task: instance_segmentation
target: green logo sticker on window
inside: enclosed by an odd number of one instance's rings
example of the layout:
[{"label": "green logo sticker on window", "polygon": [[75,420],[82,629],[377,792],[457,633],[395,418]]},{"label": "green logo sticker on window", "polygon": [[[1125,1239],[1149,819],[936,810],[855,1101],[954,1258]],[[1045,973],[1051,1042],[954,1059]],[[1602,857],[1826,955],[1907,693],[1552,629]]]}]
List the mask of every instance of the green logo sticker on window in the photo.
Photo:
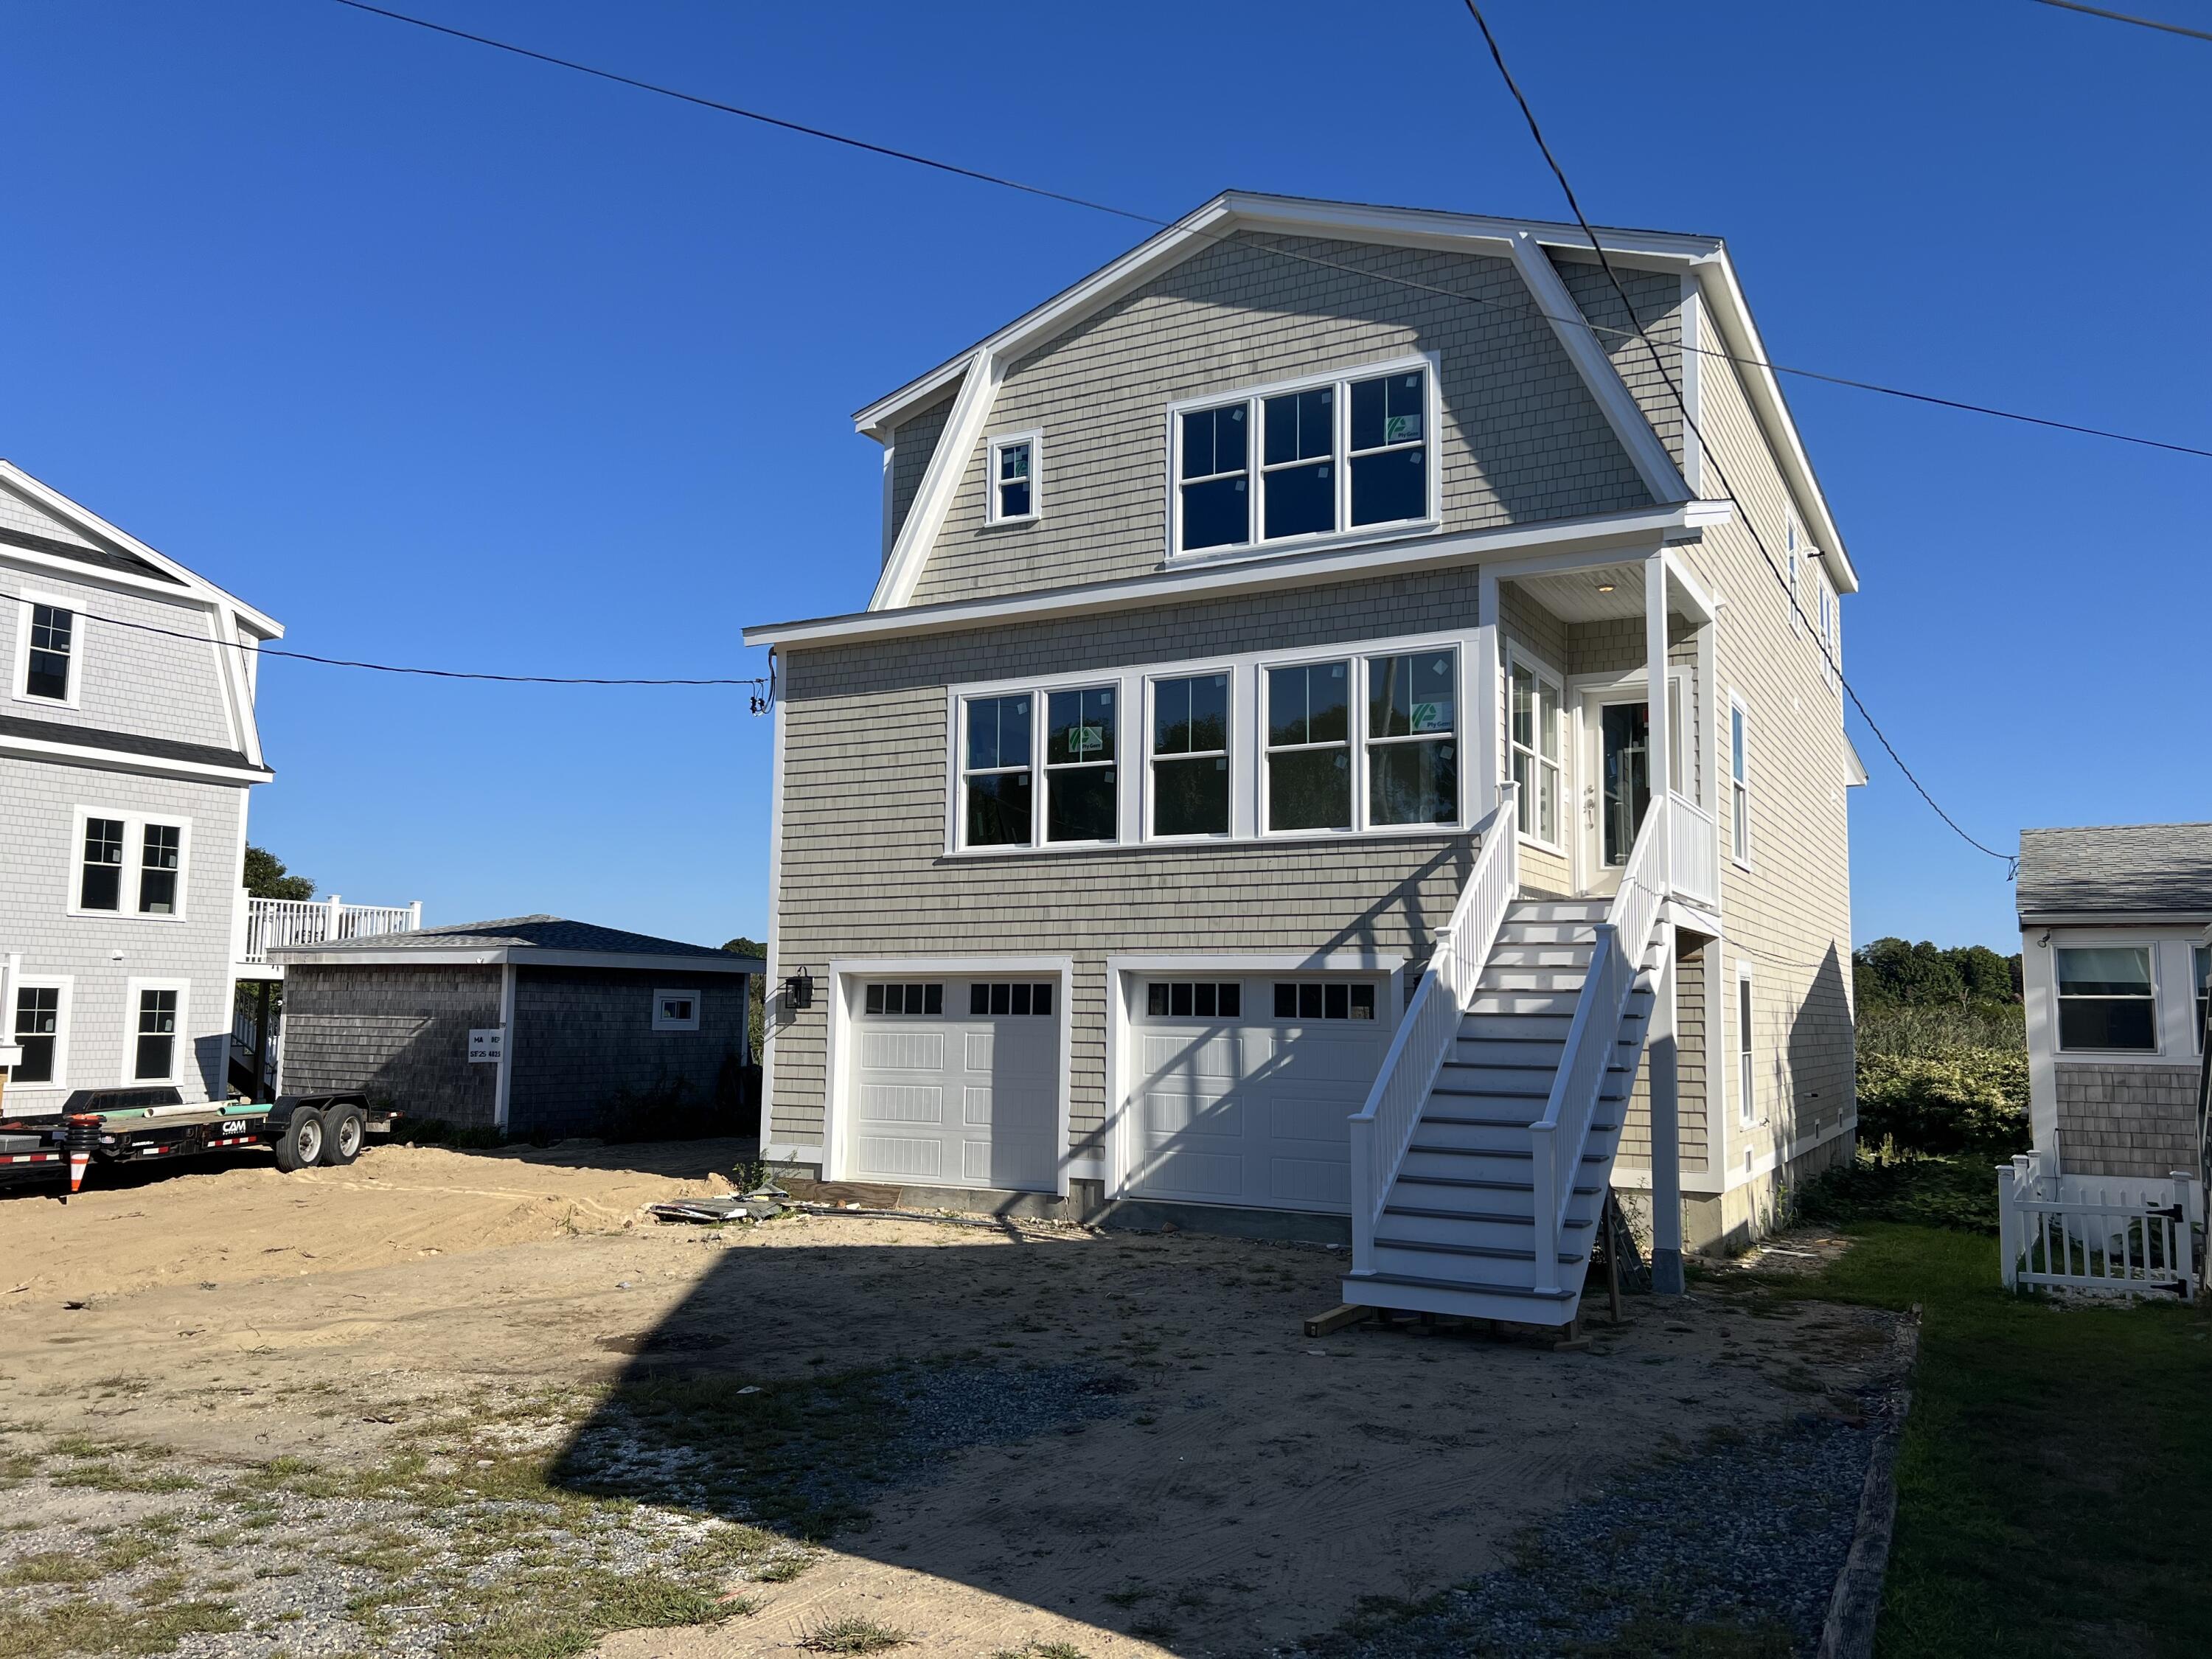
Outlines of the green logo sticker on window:
[{"label": "green logo sticker on window", "polygon": [[1103,749],[1103,726],[1098,725],[1079,725],[1069,728],[1069,747],[1072,753],[1080,755]]},{"label": "green logo sticker on window", "polygon": [[1437,729],[1445,723],[1441,714],[1442,704],[1431,702],[1413,703],[1411,713],[1413,729],[1417,732]]},{"label": "green logo sticker on window", "polygon": [[1384,440],[1387,444],[1418,441],[1421,434],[1421,419],[1419,414],[1390,415],[1385,420]]}]

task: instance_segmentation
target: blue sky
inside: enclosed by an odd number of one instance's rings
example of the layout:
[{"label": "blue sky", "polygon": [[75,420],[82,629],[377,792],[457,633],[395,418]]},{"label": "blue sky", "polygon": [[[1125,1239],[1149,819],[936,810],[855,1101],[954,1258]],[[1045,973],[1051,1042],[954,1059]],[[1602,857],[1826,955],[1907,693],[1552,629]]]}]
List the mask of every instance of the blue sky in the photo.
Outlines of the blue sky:
[{"label": "blue sky", "polygon": [[[506,672],[702,675],[759,672],[740,626],[862,605],[878,559],[878,453],[848,415],[1139,240],[1138,227],[769,131],[310,0],[16,0],[0,147],[10,157],[0,453],[283,620],[303,651]],[[1593,219],[1726,234],[1777,360],[2212,447],[2204,277],[2212,258],[2202,158],[2212,152],[2212,47],[2012,0],[1841,7],[1497,3],[1492,20]],[[1550,218],[1563,208],[1462,9],[1443,0],[1382,7],[1127,3],[1110,9],[852,3],[830,10],[673,0],[418,0],[438,21],[1167,217],[1229,186]],[[1970,830],[2008,848],[2021,826],[2212,817],[2198,722],[2212,588],[2203,507],[2212,464],[1793,380],[1786,386],[1865,584],[1847,611],[1848,672],[1904,754]],[[349,899],[423,902],[434,922],[543,910],[708,942],[765,929],[769,729],[738,691],[482,687],[270,662],[261,716],[278,781],[255,794],[253,837]],[[1960,845],[1857,730],[1874,780],[1852,808],[1856,933],[2013,945],[2003,868]],[[2165,16],[2212,27],[2204,0],[2161,0]]]}]

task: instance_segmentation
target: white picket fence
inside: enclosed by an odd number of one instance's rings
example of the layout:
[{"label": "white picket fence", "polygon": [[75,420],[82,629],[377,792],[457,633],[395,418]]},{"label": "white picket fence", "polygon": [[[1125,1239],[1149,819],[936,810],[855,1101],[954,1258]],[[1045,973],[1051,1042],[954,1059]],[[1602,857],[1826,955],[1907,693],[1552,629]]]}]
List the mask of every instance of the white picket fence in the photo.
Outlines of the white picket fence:
[{"label": "white picket fence", "polygon": [[2186,1171],[2174,1171],[2168,1177],[2130,1178],[2052,1175],[2042,1154],[2021,1155],[1996,1169],[2002,1278],[2007,1289],[2041,1286],[2113,1295],[2135,1295],[2155,1291],[2192,1297],[2199,1282],[2195,1240],[2205,1224],[2204,1184]]}]

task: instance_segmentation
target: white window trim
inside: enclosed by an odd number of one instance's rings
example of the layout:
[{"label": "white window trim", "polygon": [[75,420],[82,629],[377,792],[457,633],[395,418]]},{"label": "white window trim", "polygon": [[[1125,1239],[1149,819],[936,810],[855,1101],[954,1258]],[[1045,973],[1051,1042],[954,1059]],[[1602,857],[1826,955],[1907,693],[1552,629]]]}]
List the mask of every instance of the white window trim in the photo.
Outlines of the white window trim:
[{"label": "white window trim", "polygon": [[[80,805],[74,809],[68,861],[65,914],[74,917],[160,923],[182,923],[190,919],[188,897],[192,866],[192,820],[185,816],[130,811],[117,807]],[[118,909],[86,909],[82,904],[85,827],[93,817],[122,821],[125,824],[124,853]],[[169,915],[150,914],[139,911],[145,830],[149,824],[180,830],[175,906]]]},{"label": "white window trim", "polygon": [[[1144,775],[1140,781],[1144,840],[1172,845],[1221,843],[1235,840],[1237,817],[1237,757],[1240,712],[1238,679],[1233,662],[1190,666],[1180,665],[1144,674],[1141,731]],[[1218,756],[1228,762],[1230,821],[1224,831],[1181,835],[1159,834],[1152,823],[1158,795],[1154,781],[1156,763],[1163,759],[1171,761],[1205,758],[1214,751],[1160,756],[1152,748],[1157,726],[1155,702],[1156,688],[1164,682],[1220,676],[1226,679],[1224,746]]]},{"label": "white window trim", "polygon": [[[993,434],[986,440],[987,467],[987,524],[995,526],[1035,524],[1042,516],[1042,434],[1039,428]],[[1023,514],[1002,514],[1000,510],[999,457],[1003,448],[1023,444],[1030,446],[1030,511]]]},{"label": "white window trim", "polygon": [[[963,856],[988,856],[1103,848],[1127,845],[1132,838],[1117,832],[1132,821],[1127,759],[1121,746],[1126,743],[1129,687],[1127,676],[1109,672],[1007,684],[988,688],[953,688],[951,708],[951,775],[947,852]],[[1109,763],[1115,771],[1115,838],[1109,841],[1047,841],[1051,781],[1047,769],[1048,701],[1051,692],[1094,689],[1113,690],[1116,696],[1117,754]],[[1031,789],[1030,839],[1026,844],[970,847],[965,843],[965,783],[968,777],[1024,770],[1030,774]],[[1027,769],[1006,766],[972,772],[965,766],[967,711],[971,702],[1025,696],[1030,699],[1030,746]],[[1083,769],[1065,764],[1059,770]]]},{"label": "white window trim", "polygon": [[[1755,1028],[1757,997],[1753,963],[1750,958],[1739,958],[1736,963],[1734,1000],[1729,1017],[1736,1031],[1734,1049],[1736,1096],[1735,1126],[1741,1129],[1756,1128],[1762,1121],[1758,1111],[1757,1042]],[[1742,1015],[1744,992],[1746,987],[1752,988],[1753,1018],[1747,1027]]]},{"label": "white window trim", "polygon": [[[1723,770],[1725,813],[1723,829],[1730,860],[1739,869],[1752,871],[1756,853],[1753,810],[1755,782],[1754,733],[1750,706],[1733,688],[1728,694],[1729,720],[1724,727],[1726,740]],[[1735,795],[1738,785],[1735,775],[1735,715],[1741,713],[1743,734],[1743,776],[1741,783],[1744,802],[1742,848],[1739,852],[1735,831]]]},{"label": "white window trim", "polygon": [[[2060,1057],[2079,1059],[2089,1063],[2151,1061],[2171,1053],[2165,1024],[2168,998],[2161,962],[2164,939],[2158,934],[2130,933],[2100,933],[2094,937],[2074,937],[2055,941],[2051,953],[2051,1037],[2054,1053]],[[2057,964],[2061,951],[2125,949],[2143,951],[2148,957],[2150,975],[2153,1045],[2143,1048],[2069,1048],[2063,1042],[2062,1014],[2066,998]],[[2189,1008],[2194,1015],[2195,990],[2191,960],[2191,976],[2185,987]]]},{"label": "white window trim", "polygon": [[[180,1086],[186,1066],[195,1062],[189,1055],[193,1042],[190,1013],[191,981],[180,978],[131,976],[127,981],[123,1012],[123,1045],[119,1065],[119,1087]],[[177,994],[176,1029],[172,1041],[170,1073],[163,1078],[143,1078],[135,1073],[141,994],[148,991],[173,991]]]},{"label": "white window trim", "polygon": [[1785,514],[1785,542],[1787,567],[1790,623],[1793,636],[1802,636],[1803,633],[1803,616],[1801,600],[1801,556],[1796,519],[1793,512]]},{"label": "white window trim", "polygon": [[[1104,853],[1140,847],[1167,848],[1337,840],[1464,835],[1476,821],[1484,755],[1468,753],[1472,737],[1467,712],[1475,707],[1471,684],[1480,630],[1471,627],[1462,631],[1346,641],[1307,649],[1243,653],[1224,657],[1131,665],[1121,668],[947,686],[944,856],[955,859],[1028,857]],[[1459,817],[1448,824],[1375,825],[1351,830],[1270,830],[1265,827],[1264,673],[1270,668],[1346,659],[1363,676],[1362,659],[1443,648],[1455,651],[1456,684],[1454,739],[1460,750]],[[1111,842],[1043,842],[1042,755],[1044,708],[1036,704],[1032,720],[1033,840],[1024,846],[969,848],[964,844],[964,726],[968,700],[1020,694],[1041,699],[1052,690],[1117,684],[1124,713],[1117,778],[1117,840]],[[1224,672],[1230,677],[1231,827],[1229,836],[1153,836],[1149,679]],[[1360,684],[1354,684],[1352,752],[1362,775],[1355,779],[1354,824],[1367,825],[1364,769],[1365,701]],[[1133,751],[1128,745],[1132,708],[1144,716]]]},{"label": "white window trim", "polygon": [[[653,996],[651,1027],[653,1031],[696,1031],[702,1029],[702,998],[700,990],[686,988],[655,988]],[[692,1012],[689,1019],[675,1019],[665,1017],[663,1008],[664,999],[682,998],[690,1000]]]},{"label": "white window trim", "polygon": [[[1261,385],[1235,387],[1172,403],[1167,407],[1167,489],[1164,560],[1170,568],[1273,557],[1343,546],[1374,544],[1435,532],[1442,519],[1441,392],[1440,353],[1426,351]],[[1428,448],[1426,510],[1420,518],[1358,527],[1350,526],[1350,383],[1414,371],[1425,372],[1425,443]],[[1336,385],[1331,465],[1336,469],[1338,531],[1270,540],[1263,539],[1265,471],[1261,404],[1266,398]],[[1247,404],[1247,465],[1249,525],[1252,540],[1185,553],[1182,549],[1182,416],[1241,403]]]},{"label": "white window trim", "polygon": [[2194,1050],[2201,1054],[2204,1045],[2205,1021],[2198,1016],[2197,965],[2200,957],[2212,957],[2212,944],[2192,943],[2187,945],[2188,982],[2186,986],[2188,1006]]},{"label": "white window trim", "polygon": [[[80,706],[86,633],[82,600],[56,593],[26,590],[16,596],[17,611],[15,659],[11,674],[12,698],[34,708],[78,709]],[[27,689],[33,606],[43,605],[70,611],[73,617],[67,696],[60,700],[30,695]]]},{"label": "white window trim", "polygon": [[[74,976],[64,975],[43,975],[23,973],[15,978],[10,993],[26,989],[55,989],[58,991],[52,1079],[46,1082],[20,1081],[11,1077],[5,1086],[9,1098],[34,1091],[65,1092],[69,1088],[69,1055],[71,1029]],[[12,1002],[0,1016],[5,1021],[4,1030],[0,1030],[0,1042],[14,1041],[15,1009]]]},{"label": "white window trim", "polygon": [[[1516,641],[1508,641],[1501,690],[1501,725],[1503,776],[1510,779],[1516,744],[1512,732],[1511,678],[1514,666],[1524,668],[1534,678],[1551,684],[1556,697],[1554,720],[1563,725],[1568,720],[1565,678]],[[1560,781],[1554,821],[1562,838],[1547,842],[1534,827],[1541,822],[1532,796],[1529,819],[1532,829],[1517,832],[1520,842],[1564,857],[1569,854],[1565,826],[1575,809],[1573,752],[1577,743],[1567,732],[1554,732],[1559,751],[1553,765]],[[1540,751],[1532,757],[1541,765]]]}]

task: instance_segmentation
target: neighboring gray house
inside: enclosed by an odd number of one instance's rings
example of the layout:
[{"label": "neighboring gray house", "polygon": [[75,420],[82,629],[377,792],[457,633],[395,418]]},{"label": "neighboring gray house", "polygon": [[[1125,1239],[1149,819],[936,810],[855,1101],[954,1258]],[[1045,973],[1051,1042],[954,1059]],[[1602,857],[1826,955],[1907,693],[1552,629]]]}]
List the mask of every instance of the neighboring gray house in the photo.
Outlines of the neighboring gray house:
[{"label": "neighboring gray house", "polygon": [[[1846,788],[1864,780],[1842,730],[1839,600],[1857,581],[1717,238],[1601,231],[1659,362],[1573,227],[1230,193],[858,414],[883,451],[883,565],[866,610],[748,629],[778,658],[771,862],[769,1155],[934,1202],[1146,1206],[1233,1227],[1291,1213],[1352,1239],[1348,1301],[1550,1322],[1572,1318],[1607,1182],[1652,1212],[1662,1282],[1679,1273],[1679,1246],[1747,1237],[1771,1219],[1779,1184],[1849,1155],[1854,1123]],[[1772,555],[1763,556],[1718,481],[1723,468]]]},{"label": "neighboring gray house", "polygon": [[9,1067],[3,1109],[9,1117],[50,1115],[87,1093],[172,1085],[186,1102],[223,1096],[246,909],[240,887],[250,788],[270,778],[256,730],[256,649],[283,633],[275,621],[6,462],[0,462],[0,1065]]},{"label": "neighboring gray house", "polygon": [[410,1116],[540,1139],[573,1136],[753,1133],[741,1115],[750,1097],[749,985],[765,966],[758,958],[542,915],[442,927],[382,937],[271,950],[286,978],[280,1087],[292,1093],[357,1091]]},{"label": "neighboring gray house", "polygon": [[2023,830],[2017,883],[2034,1146],[2056,1161],[2052,1174],[2159,1178],[2198,1167],[2197,1114],[2209,975],[2212,971],[2212,823]]}]

